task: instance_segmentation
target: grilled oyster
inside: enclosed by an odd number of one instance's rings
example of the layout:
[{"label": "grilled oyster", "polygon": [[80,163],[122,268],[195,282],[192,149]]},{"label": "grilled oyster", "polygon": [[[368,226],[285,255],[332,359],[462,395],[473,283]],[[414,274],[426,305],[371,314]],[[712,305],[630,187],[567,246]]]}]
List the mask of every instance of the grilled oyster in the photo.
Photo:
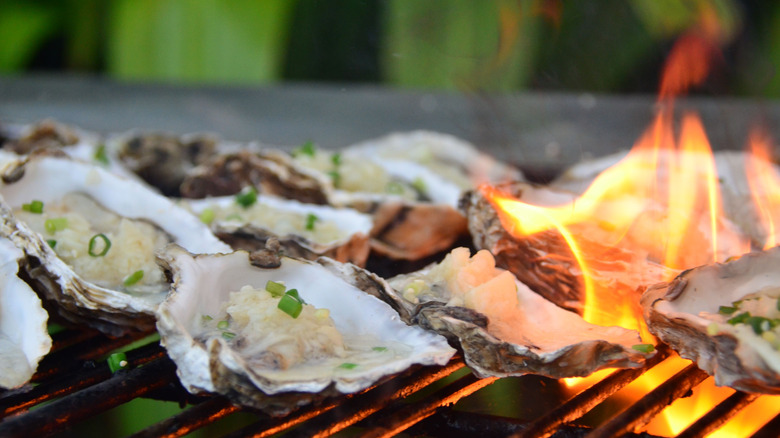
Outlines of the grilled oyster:
[{"label": "grilled oyster", "polygon": [[780,262],[780,246],[766,251],[747,254],[729,263],[705,265],[686,271],[670,282],[647,287],[641,298],[645,319],[651,332],[673,348],[683,357],[695,361],[701,369],[714,376],[716,384],[745,391],[780,394],[780,289],[777,267]]},{"label": "grilled oyster", "polygon": [[251,189],[236,196],[206,198],[199,200],[182,200],[183,205],[199,216],[204,222],[208,223],[215,234],[234,248],[251,251],[264,248],[268,238],[277,238],[283,247],[285,255],[313,260],[321,256],[327,256],[342,262],[349,262],[359,266],[364,266],[369,253],[368,235],[372,227],[371,217],[351,209],[303,203],[267,195],[259,195]]},{"label": "grilled oyster", "polygon": [[0,238],[0,296],[0,387],[5,388],[17,387],[29,381],[36,369],[39,361],[50,350],[52,342],[47,330],[48,315],[41,306],[40,300],[35,293],[18,275],[20,264],[25,254],[6,238]]},{"label": "grilled oyster", "polygon": [[478,376],[500,376],[536,374],[557,378],[587,375],[602,368],[640,366],[648,356],[633,348],[642,342],[637,332],[618,327],[606,327],[590,324],[575,313],[562,309],[532,291],[508,271],[496,268],[493,256],[483,249],[471,258],[468,248],[455,248],[440,264],[434,264],[414,273],[399,275],[388,280],[393,289],[390,299],[405,310],[402,314],[424,327],[446,336],[461,346],[467,363]]},{"label": "grilled oyster", "polygon": [[168,284],[155,259],[155,251],[172,240],[194,252],[229,252],[229,246],[219,240],[197,218],[141,184],[112,174],[100,167],[61,157],[34,154],[5,168],[2,174],[0,213],[1,218],[0,233],[9,238],[27,254],[23,268],[40,293],[47,299],[58,303],[57,309],[65,318],[76,322],[85,320],[108,334],[117,335],[129,330],[148,330],[154,326],[154,310],[168,292]]},{"label": "grilled oyster", "polygon": [[445,364],[454,352],[444,338],[403,323],[389,306],[363,291],[388,288],[383,280],[359,268],[324,258],[314,262],[279,256],[272,249],[250,254],[243,251],[225,255],[192,255],[174,245],[163,258],[173,276],[172,292],[158,310],[158,330],[171,358],[176,362],[181,383],[191,392],[216,392],[228,395],[234,402],[280,414],[327,395],[359,391],[387,375],[399,372],[414,364]]}]

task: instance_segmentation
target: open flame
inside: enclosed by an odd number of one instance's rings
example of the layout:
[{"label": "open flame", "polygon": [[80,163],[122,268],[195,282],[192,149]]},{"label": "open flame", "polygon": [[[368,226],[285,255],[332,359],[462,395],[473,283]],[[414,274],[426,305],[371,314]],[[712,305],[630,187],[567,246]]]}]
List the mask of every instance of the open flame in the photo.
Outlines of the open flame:
[{"label": "open flame", "polygon": [[[715,52],[708,39],[700,35],[690,34],[680,39],[667,62],[661,87],[661,110],[651,125],[625,158],[600,173],[584,192],[552,205],[532,205],[492,187],[482,186],[481,191],[494,205],[504,228],[519,240],[543,231],[556,230],[567,243],[579,270],[585,299],[583,317],[590,322],[602,325],[616,325],[639,330],[646,342],[655,342],[644,326],[638,303],[637,287],[671,279],[684,269],[741,255],[755,247],[776,246],[780,224],[780,177],[769,159],[771,142],[766,135],[755,133],[750,138],[750,153],[745,153],[746,174],[756,207],[757,229],[763,230],[763,241],[757,241],[755,233],[746,233],[725,216],[721,195],[717,164],[701,121],[696,114],[688,113],[682,116],[677,133],[674,128],[673,96],[702,81],[706,76]],[[664,411],[669,422],[667,426],[650,425],[651,433],[677,433],[734,390],[726,388],[712,388],[702,385],[699,395],[677,405],[684,406]],[[599,264],[605,255],[605,245],[616,254],[631,255],[624,272],[604,274]],[[672,372],[640,381],[646,392],[671,376]],[[675,356],[674,360],[688,363]]]}]

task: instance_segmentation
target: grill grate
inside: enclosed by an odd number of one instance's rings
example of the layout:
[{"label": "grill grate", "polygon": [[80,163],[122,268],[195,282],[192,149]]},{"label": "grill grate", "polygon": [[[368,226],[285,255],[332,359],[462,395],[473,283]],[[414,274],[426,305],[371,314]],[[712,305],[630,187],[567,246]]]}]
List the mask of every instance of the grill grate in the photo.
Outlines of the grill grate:
[{"label": "grill grate", "polygon": [[[492,383],[497,379],[480,379],[467,372],[462,358],[457,357],[444,367],[415,367],[360,393],[329,399],[318,405],[303,408],[286,417],[276,418],[257,413],[252,424],[224,436],[270,436],[286,430],[285,436],[330,436],[346,429],[359,430],[360,436],[375,437],[394,436],[402,431],[425,436],[466,436],[476,434],[525,437],[547,436],[579,436],[597,437],[630,436],[668,404],[687,393],[708,376],[692,364],[632,405],[593,429],[575,425],[579,419],[610,396],[665,359],[670,353],[667,348],[661,348],[658,354],[641,369],[618,370],[533,421],[526,422],[513,418],[456,410],[449,407]],[[127,351],[129,367],[112,375],[105,361],[99,359],[115,349],[139,339],[142,335],[111,339],[92,331],[67,330],[54,336],[54,350],[43,362],[31,385],[18,389],[0,392],[0,436],[40,436],[56,434],[100,413],[138,397],[144,397],[174,401],[189,405],[186,410],[135,433],[135,437],[181,436],[241,411],[222,397],[196,397],[185,392],[175,376],[175,366],[157,341]],[[680,436],[702,436],[717,429],[727,420],[760,397],[740,392],[736,392],[690,426]],[[776,436],[780,420],[779,414],[752,436]]]},{"label": "grill grate", "polygon": [[[229,433],[225,437],[252,436],[265,437],[284,432],[284,436],[329,436],[345,430],[358,430],[361,436],[375,437],[392,436],[404,431],[419,436],[472,436],[477,435],[529,437],[546,436],[590,436],[597,437],[632,436],[668,404],[688,393],[708,376],[692,365],[610,419],[598,421],[595,430],[581,425],[583,416],[672,354],[664,346],[643,368],[616,371],[566,401],[557,394],[555,407],[524,420],[451,408],[454,404],[493,383],[497,379],[479,379],[468,373],[462,358],[457,357],[444,367],[414,367],[361,393],[329,399],[315,406],[305,407],[281,419],[251,412],[253,423]],[[188,406],[185,410],[135,433],[135,437],[182,436],[246,410],[234,406],[223,397],[198,397],[190,395],[181,387],[175,375],[175,366],[158,343],[146,333],[110,339],[94,330],[67,329],[53,335],[53,349],[41,363],[31,385],[18,389],[0,392],[0,436],[25,436],[57,434],[112,408],[139,397],[175,401]],[[718,429],[727,420],[761,397],[740,392],[736,392],[690,426],[680,436],[701,436]],[[103,358],[118,348],[145,343],[127,351],[128,369],[112,374]],[[780,426],[780,413],[752,436],[758,437],[775,437]],[[531,399],[546,396],[529,390]],[[545,378],[529,376],[540,381],[544,387]],[[546,380],[550,387],[556,382]]]}]

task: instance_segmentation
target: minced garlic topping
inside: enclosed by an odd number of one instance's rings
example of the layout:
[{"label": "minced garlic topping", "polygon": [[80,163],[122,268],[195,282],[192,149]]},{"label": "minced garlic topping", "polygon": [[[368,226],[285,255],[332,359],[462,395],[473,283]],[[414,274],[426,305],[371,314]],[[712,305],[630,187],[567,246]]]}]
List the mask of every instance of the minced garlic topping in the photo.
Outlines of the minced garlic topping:
[{"label": "minced garlic topping", "polygon": [[[167,235],[147,222],[124,218],[106,210],[87,196],[71,192],[58,202],[49,202],[44,205],[41,214],[19,209],[14,211],[15,215],[43,237],[62,260],[70,266],[81,277],[100,286],[136,293],[159,292],[165,280],[162,270],[155,263],[155,251],[170,242]],[[125,279],[142,270],[144,275],[131,284],[125,286]],[[111,246],[103,253],[107,241]],[[106,236],[94,239],[99,234]]]},{"label": "minced garlic topping", "polygon": [[263,288],[258,289],[248,285],[230,294],[229,299],[222,307],[218,315],[203,315],[202,321],[205,331],[205,337],[220,335],[252,362],[259,366],[277,369],[286,369],[303,362],[336,356],[340,357],[345,355],[345,347],[342,335],[336,328],[327,309],[318,309],[311,305],[304,303],[300,314],[295,318],[278,308],[280,297],[273,295]]}]

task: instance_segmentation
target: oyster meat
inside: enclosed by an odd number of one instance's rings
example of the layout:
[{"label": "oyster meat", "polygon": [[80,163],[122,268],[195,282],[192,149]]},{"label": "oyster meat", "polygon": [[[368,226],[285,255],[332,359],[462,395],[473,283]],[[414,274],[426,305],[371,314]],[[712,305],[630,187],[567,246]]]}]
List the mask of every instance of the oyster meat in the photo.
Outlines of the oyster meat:
[{"label": "oyster meat", "polygon": [[205,391],[225,394],[237,403],[280,414],[330,394],[356,392],[369,386],[386,376],[404,370],[413,364],[445,364],[454,352],[443,337],[404,323],[390,306],[366,292],[388,287],[382,278],[349,264],[342,264],[324,257],[315,262],[280,256],[270,249],[250,254],[243,251],[222,255],[192,255],[174,245],[168,251],[164,258],[173,276],[172,292],[158,310],[158,327],[162,342],[177,365],[177,372],[183,385],[193,393]]},{"label": "oyster meat", "polygon": [[0,238],[0,371],[0,388],[14,388],[28,382],[34,373],[41,358],[50,350],[52,342],[47,330],[48,315],[42,307],[40,300],[33,290],[18,276],[21,261],[25,254],[6,238]]},{"label": "oyster meat", "polygon": [[750,392],[780,394],[780,276],[776,268],[780,262],[780,246],[766,251],[750,253],[727,263],[706,265],[686,271],[670,282],[650,286],[644,292],[641,299],[645,319],[650,331],[675,350],[683,357],[695,361],[701,369],[714,376],[716,384]]},{"label": "oyster meat", "polygon": [[285,255],[313,260],[320,256],[327,256],[342,262],[348,262],[364,267],[370,250],[368,236],[373,226],[371,216],[346,208],[337,208],[326,205],[307,204],[263,194],[257,194],[252,187],[236,196],[213,197],[196,200],[183,200],[182,205],[191,210],[210,226],[216,235],[236,249],[251,251],[264,248],[268,238],[277,238],[284,249]]},{"label": "oyster meat", "polygon": [[34,154],[5,168],[2,175],[0,213],[2,220],[0,231],[27,254],[23,268],[43,297],[58,303],[57,309],[65,318],[75,322],[86,321],[109,334],[117,335],[129,330],[150,330],[154,325],[154,310],[168,292],[168,284],[161,269],[156,264],[155,252],[172,240],[194,252],[230,252],[230,247],[215,237],[206,226],[190,213],[140,183],[111,174],[101,167],[70,159],[39,154]]},{"label": "oyster meat", "polygon": [[471,257],[468,248],[455,248],[441,263],[431,265],[419,271],[394,277],[388,280],[392,288],[392,295],[387,297],[404,309],[403,315],[424,327],[446,336],[461,345],[467,363],[478,376],[500,376],[536,374],[557,378],[587,375],[602,368],[640,366],[648,355],[632,348],[642,343],[637,332],[618,327],[606,327],[590,324],[575,313],[561,308],[532,291],[508,271],[496,268],[493,256],[484,249]]}]

